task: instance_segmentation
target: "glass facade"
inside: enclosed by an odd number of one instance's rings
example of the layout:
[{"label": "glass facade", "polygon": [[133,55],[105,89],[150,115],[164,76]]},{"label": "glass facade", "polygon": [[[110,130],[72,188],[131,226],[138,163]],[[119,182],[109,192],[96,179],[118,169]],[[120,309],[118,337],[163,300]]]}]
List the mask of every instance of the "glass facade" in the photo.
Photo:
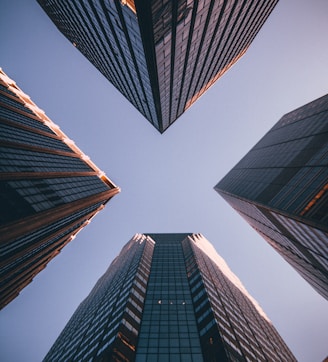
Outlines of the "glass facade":
[{"label": "glass facade", "polygon": [[33,278],[88,222],[119,190],[74,144],[17,86],[4,72],[0,70],[0,212],[1,260],[0,306],[1,308],[11,301]]},{"label": "glass facade", "polygon": [[149,235],[156,242],[152,260],[150,277],[149,277],[136,355],[136,362],[167,361],[188,361],[200,362],[204,361],[202,356],[200,343],[188,280],[185,266],[184,257],[181,240],[186,235],[178,235],[165,234],[161,235]]},{"label": "glass facade", "polygon": [[328,191],[328,170],[327,166],[328,154],[328,94],[285,115],[215,187],[216,191],[242,215],[251,226],[256,230],[324,297],[328,300]]},{"label": "glass facade", "polygon": [[118,257],[114,259],[107,271],[99,280],[89,295],[80,305],[48,353],[44,360],[53,362],[66,360],[75,361],[130,361],[134,360],[137,342],[145,299],[145,294],[150,271],[151,260],[154,248],[154,241],[144,235],[136,234],[123,248]]},{"label": "glass facade", "polygon": [[101,361],[176,362],[259,361],[296,361],[292,354],[255,300],[249,295],[239,280],[230,270],[224,261],[215,251],[211,244],[200,234],[136,234],[123,248],[121,252],[95,286],[89,295],[80,305],[46,356],[44,361]]},{"label": "glass facade", "polygon": [[89,0],[77,1],[51,0],[37,0],[57,27],[70,41],[159,131],[163,132],[245,53],[256,35],[279,0],[258,0],[254,1],[244,0],[202,0],[180,0],[176,1],[162,0],[145,1],[141,0],[105,0],[101,1]]}]

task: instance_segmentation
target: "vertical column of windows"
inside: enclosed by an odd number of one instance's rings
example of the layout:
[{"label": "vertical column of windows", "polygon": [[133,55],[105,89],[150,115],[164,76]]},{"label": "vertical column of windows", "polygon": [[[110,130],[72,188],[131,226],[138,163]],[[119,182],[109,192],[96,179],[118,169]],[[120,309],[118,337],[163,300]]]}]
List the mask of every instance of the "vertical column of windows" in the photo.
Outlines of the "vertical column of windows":
[{"label": "vertical column of windows", "polygon": [[[125,72],[129,80],[129,86],[132,91],[131,97],[129,98],[140,112],[147,118],[150,119],[150,116],[147,104],[144,99],[144,90],[139,71],[138,64],[135,60],[134,48],[131,43],[130,34],[131,29],[129,26],[132,19],[137,23],[137,18],[128,17],[133,14],[130,8],[122,5],[119,1],[115,1],[111,6],[113,11],[109,14],[112,18],[115,11],[116,25],[111,30],[114,35],[118,51],[117,56],[119,66],[125,67]],[[141,39],[138,40],[140,50]],[[115,8],[113,7],[115,2]],[[102,9],[105,9],[104,5]],[[125,21],[128,20],[128,23]]]},{"label": "vertical column of windows", "polygon": [[136,79],[136,86],[137,90],[135,94],[140,95],[140,102],[137,109],[143,109],[145,115],[148,120],[155,124],[157,128],[159,127],[157,119],[151,86],[144,52],[142,44],[141,37],[136,14],[127,6],[121,6],[121,16],[124,20],[122,23],[124,24],[125,40],[127,43],[127,50],[126,54],[131,56],[127,56],[127,61],[132,74],[133,79]]},{"label": "vertical column of windows", "polygon": [[222,62],[218,64],[216,69],[222,69],[226,68],[225,70],[238,60],[242,56],[249,46],[277,2],[276,0],[268,2],[262,1],[248,2],[238,6],[240,10],[235,19],[236,21],[233,26],[233,31],[229,33],[227,40],[226,46],[222,55]]},{"label": "vertical column of windows", "polygon": [[233,282],[220,269],[208,256],[197,248],[197,244],[191,243],[192,247],[195,253],[197,263],[202,273],[205,288],[212,306],[216,321],[225,342],[237,352],[243,355],[247,360],[251,361],[255,360],[264,361],[268,360],[277,361],[286,360],[286,356],[291,356],[290,352],[270,322],[261,313],[244,291]]},{"label": "vertical column of windows", "polygon": [[[221,59],[222,49],[224,47],[226,35],[227,28],[234,12],[235,7],[238,1],[237,0],[233,1],[229,1],[223,4],[220,3],[220,6],[222,6],[221,13],[219,17],[220,27],[215,29],[217,31],[215,35],[216,39],[212,43],[210,48],[210,52],[205,59],[204,69],[200,74],[200,78],[205,79],[202,81],[197,79],[196,82],[198,85],[198,89],[202,89],[203,86],[207,84],[212,78],[213,68],[217,61]],[[189,93],[190,85],[185,91],[184,97],[182,97],[183,101],[181,104],[181,112],[188,108],[200,95],[196,89],[194,89],[193,93]],[[218,46],[216,47],[214,46],[217,41]],[[205,87],[202,91],[205,91]],[[218,21],[216,24],[218,25]]]},{"label": "vertical column of windows", "polygon": [[205,2],[199,2],[191,39],[191,45],[188,57],[188,62],[185,66],[184,72],[185,72],[183,87],[179,92],[180,93],[179,108],[176,108],[176,112],[181,113],[183,112],[187,101],[195,95],[194,89],[200,74],[202,72],[209,48],[209,42],[213,35],[214,28],[209,26],[213,22],[212,17],[218,7],[222,8],[222,3],[217,1],[207,1]]},{"label": "vertical column of windows", "polygon": [[99,3],[94,1],[83,4],[86,7],[83,11],[86,17],[88,13],[93,14],[94,18],[93,23],[97,25],[98,31],[96,35],[96,44],[98,39],[102,43],[105,50],[106,62],[102,62],[96,66],[105,76],[108,79],[133,103],[135,102],[135,98],[131,88],[129,79],[127,78],[129,73],[124,68],[124,63],[120,58],[120,54],[119,45],[117,39],[116,29],[120,29],[114,25],[118,23],[118,17],[114,2]]},{"label": "vertical column of windows", "polygon": [[171,69],[172,34],[172,13],[173,5],[171,1],[164,0],[166,1],[154,1],[152,4],[152,17],[155,45],[157,72],[159,88],[159,99],[161,106],[163,125],[163,129],[167,128],[169,124],[170,106],[170,91]]},{"label": "vertical column of windows", "polygon": [[234,3],[228,2],[221,19],[222,19],[222,27],[220,27],[220,41],[214,41],[214,46],[212,51],[209,55],[209,61],[207,70],[201,73],[200,74],[200,78],[197,83],[197,87],[194,92],[199,92],[199,96],[207,89],[222,75],[227,71],[229,67],[239,59],[239,54],[233,54],[227,57],[225,54],[230,45],[232,48],[231,42],[238,28],[238,24],[241,20],[241,16],[242,9],[246,9],[248,4],[243,4],[239,1],[234,1]]},{"label": "vertical column of windows", "polygon": [[164,360],[185,361],[202,361],[201,352],[198,335],[189,288],[181,245],[168,235],[166,240],[161,236],[156,239],[156,235],[151,237],[156,241],[152,262],[141,326],[136,357],[136,361],[140,362],[145,361],[151,361],[158,356]]},{"label": "vertical column of windows", "polygon": [[[150,261],[152,257],[153,247],[153,243],[141,236],[141,239],[144,244],[140,257],[133,259],[129,272],[130,277],[124,281],[120,281],[119,285],[125,285],[121,292],[120,297],[116,307],[119,311],[116,316],[111,322],[112,326],[106,334],[104,335],[97,352],[97,356],[117,358],[116,353],[124,356],[129,359],[133,359],[135,354],[137,339],[139,334],[140,324],[142,316],[143,306],[150,267]],[[129,255],[132,252],[128,250]]]},{"label": "vertical column of windows", "polygon": [[[200,267],[190,243],[190,238],[183,240],[183,248],[190,288],[192,296],[195,313],[204,359],[213,361],[226,360],[228,351],[227,350],[224,343],[224,335],[221,335],[217,326],[217,321],[213,309],[213,303],[219,302],[217,295],[213,296],[206,287],[206,276]],[[224,320],[223,314],[221,319]]]},{"label": "vertical column of windows", "polygon": [[135,297],[136,293],[133,286],[137,274],[140,281],[145,282],[140,279],[139,264],[147,267],[147,263],[143,263],[143,256],[147,253],[149,258],[152,247],[148,242],[143,242],[145,237],[139,236],[129,242],[126,247],[121,253],[113,262],[107,271],[97,283],[87,298],[83,301],[54,345],[47,355],[44,361],[55,361],[72,359],[72,361],[86,361],[97,356],[109,356],[113,351],[113,345],[118,337],[121,341],[124,337],[121,329],[129,328],[129,319],[138,320],[142,306],[141,300]]}]

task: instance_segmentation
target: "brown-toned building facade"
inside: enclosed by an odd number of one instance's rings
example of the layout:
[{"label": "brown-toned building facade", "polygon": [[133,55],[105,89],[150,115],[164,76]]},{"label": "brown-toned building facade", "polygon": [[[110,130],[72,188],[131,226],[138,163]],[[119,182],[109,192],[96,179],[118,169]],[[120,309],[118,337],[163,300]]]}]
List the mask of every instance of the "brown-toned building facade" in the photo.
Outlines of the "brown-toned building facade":
[{"label": "brown-toned building facade", "polygon": [[245,156],[214,188],[254,229],[308,281],[317,292],[328,300],[328,95],[325,95],[283,116],[276,124]]},{"label": "brown-toned building facade", "polygon": [[69,40],[159,131],[163,132],[180,116],[244,54],[276,4],[278,0],[151,0],[77,0],[73,1],[57,0],[37,0],[57,27]]},{"label": "brown-toned building facade", "polygon": [[17,296],[24,287],[31,282],[33,278],[90,221],[119,190],[106,176],[30,99],[0,68],[0,258],[0,309]]},{"label": "brown-toned building facade", "polygon": [[200,234],[184,233],[186,234],[137,234],[126,244],[105,273],[98,281],[88,296],[79,306],[43,361],[72,361],[177,362],[278,361],[292,362],[296,360],[268,318],[258,304],[247,292],[240,281],[232,272],[210,243]]}]

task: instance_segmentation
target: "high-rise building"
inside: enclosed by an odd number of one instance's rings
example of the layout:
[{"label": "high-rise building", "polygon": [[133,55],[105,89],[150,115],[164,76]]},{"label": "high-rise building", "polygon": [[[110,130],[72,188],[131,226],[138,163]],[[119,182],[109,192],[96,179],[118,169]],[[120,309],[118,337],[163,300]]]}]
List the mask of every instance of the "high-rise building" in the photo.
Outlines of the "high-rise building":
[{"label": "high-rise building", "polygon": [[30,99],[0,68],[0,242],[0,309],[17,296],[24,287],[31,282],[33,278],[89,222],[119,190],[105,175]]},{"label": "high-rise building", "polygon": [[80,305],[46,356],[44,361],[127,361],[146,362],[161,361],[165,362],[192,361],[196,362],[233,361],[296,361],[294,357],[256,301],[249,295],[239,280],[230,270],[225,262],[216,252],[211,244],[200,234],[189,234],[137,234],[126,244],[105,273],[96,284],[89,295]]},{"label": "high-rise building", "polygon": [[215,187],[216,191],[281,255],[324,297],[328,300],[328,140],[328,94],[283,116],[277,123]]},{"label": "high-rise building", "polygon": [[245,53],[276,4],[279,0],[227,0],[223,1],[213,0],[154,0],[150,1],[138,0],[107,0],[103,1],[87,0],[70,1],[60,0],[37,0],[57,27],[68,39],[159,131],[163,132]]}]

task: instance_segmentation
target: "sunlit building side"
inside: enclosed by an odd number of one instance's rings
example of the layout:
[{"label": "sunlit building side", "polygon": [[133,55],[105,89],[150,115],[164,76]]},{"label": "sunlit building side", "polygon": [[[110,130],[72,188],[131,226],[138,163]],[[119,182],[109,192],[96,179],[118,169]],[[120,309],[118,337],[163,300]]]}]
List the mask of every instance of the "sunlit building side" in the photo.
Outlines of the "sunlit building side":
[{"label": "sunlit building side", "polygon": [[279,253],[324,297],[328,300],[328,117],[328,94],[283,116],[278,122],[215,187],[216,191]]},{"label": "sunlit building side", "polygon": [[224,1],[210,0],[180,0],[176,1],[164,0],[128,0],[101,1],[89,0],[70,1],[60,0],[37,0],[57,27],[73,45],[135,106],[155,128],[162,133],[245,53],[276,4],[279,0],[228,0]]},{"label": "sunlit building side", "polygon": [[119,190],[107,176],[45,115],[16,84],[0,68],[0,256],[0,308],[2,308],[18,295],[60,250],[75,237]]},{"label": "sunlit building side", "polygon": [[46,356],[44,361],[134,361],[139,362],[162,361],[192,361],[196,362],[233,361],[296,361],[292,354],[256,301],[252,298],[213,247],[201,234],[137,234],[126,244],[105,273],[98,281],[88,296],[80,305]]}]

